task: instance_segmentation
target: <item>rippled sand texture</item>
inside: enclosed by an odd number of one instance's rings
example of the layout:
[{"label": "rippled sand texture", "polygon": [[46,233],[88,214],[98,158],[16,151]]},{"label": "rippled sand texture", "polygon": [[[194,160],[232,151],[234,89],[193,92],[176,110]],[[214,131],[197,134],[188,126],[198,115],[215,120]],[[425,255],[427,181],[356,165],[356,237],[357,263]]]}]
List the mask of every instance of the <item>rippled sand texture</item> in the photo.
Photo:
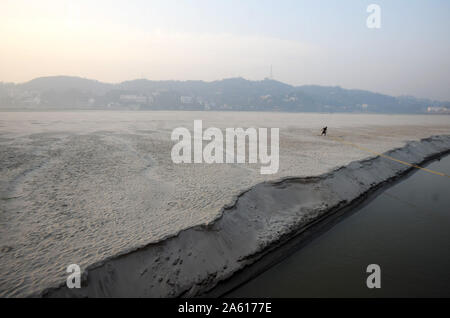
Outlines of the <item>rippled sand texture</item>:
[{"label": "rippled sand texture", "polygon": [[[83,267],[106,258],[170,236],[187,227],[213,220],[224,205],[231,203],[237,194],[262,181],[290,176],[303,176],[318,175],[332,169],[373,155],[318,135],[321,127],[327,124],[330,134],[380,152],[402,146],[409,140],[415,140],[433,135],[450,134],[449,116],[314,114],[186,112],[60,112],[22,113],[1,112],[0,120],[0,296],[22,296],[38,293],[45,288],[57,285],[65,280],[67,265],[75,263]],[[205,127],[280,127],[280,169],[278,175],[259,175],[259,165],[216,165],[196,164],[174,165],[169,155],[173,144],[169,137],[174,127],[186,127],[192,130],[194,119],[202,119]]]}]

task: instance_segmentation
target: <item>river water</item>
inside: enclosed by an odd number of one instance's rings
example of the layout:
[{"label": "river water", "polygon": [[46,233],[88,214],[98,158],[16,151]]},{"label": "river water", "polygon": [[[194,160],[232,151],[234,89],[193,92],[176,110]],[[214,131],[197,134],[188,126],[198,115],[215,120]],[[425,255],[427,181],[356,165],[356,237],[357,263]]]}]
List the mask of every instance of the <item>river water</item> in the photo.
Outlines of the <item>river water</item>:
[{"label": "river water", "polygon": [[[450,297],[450,179],[419,170],[405,179],[380,192],[333,227],[271,268],[227,295],[233,297]],[[378,264],[381,270],[381,289],[369,289],[366,284],[367,277],[371,274],[366,271],[368,264]],[[438,161],[431,163],[427,168],[450,175],[450,155]]]}]

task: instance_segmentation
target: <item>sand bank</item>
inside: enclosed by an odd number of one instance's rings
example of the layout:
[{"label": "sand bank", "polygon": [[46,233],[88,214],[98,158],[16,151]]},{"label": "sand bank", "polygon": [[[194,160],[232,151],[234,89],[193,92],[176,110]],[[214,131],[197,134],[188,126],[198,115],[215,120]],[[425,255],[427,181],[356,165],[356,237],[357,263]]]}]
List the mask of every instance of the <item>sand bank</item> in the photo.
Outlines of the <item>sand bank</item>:
[{"label": "sand bank", "polygon": [[[381,153],[404,146],[407,141],[450,134],[449,116],[407,115],[331,114],[214,112],[40,112],[0,113],[0,255],[0,297],[26,296],[39,293],[46,288],[57,286],[67,278],[67,265],[78,264],[83,269],[102,261],[172,237],[183,230],[216,220],[225,206],[232,204],[240,194],[258,184],[289,178],[320,176],[352,162],[374,157],[371,153],[334,141],[333,137],[357,144]],[[171,159],[171,150],[174,144],[170,136],[175,127],[185,127],[192,131],[194,120],[203,120],[204,127],[216,127],[222,130],[229,127],[263,127],[280,129],[280,169],[276,175],[261,175],[259,164],[174,164]],[[329,126],[329,138],[320,137],[320,127]]]},{"label": "sand bank", "polygon": [[[232,204],[223,208],[219,217],[209,223],[184,230],[174,236],[122,255],[108,259],[86,269],[82,289],[69,289],[64,286],[46,291],[43,295],[49,297],[191,297],[203,295],[220,283],[259,259],[277,247],[306,230],[313,223],[323,219],[364,196],[371,190],[405,174],[414,168],[380,157],[352,162],[348,165],[316,177],[296,178],[286,178],[261,183],[239,194]],[[420,141],[410,141],[403,147],[386,152],[386,154],[400,160],[419,165],[429,159],[450,152],[450,135],[426,138]]]}]

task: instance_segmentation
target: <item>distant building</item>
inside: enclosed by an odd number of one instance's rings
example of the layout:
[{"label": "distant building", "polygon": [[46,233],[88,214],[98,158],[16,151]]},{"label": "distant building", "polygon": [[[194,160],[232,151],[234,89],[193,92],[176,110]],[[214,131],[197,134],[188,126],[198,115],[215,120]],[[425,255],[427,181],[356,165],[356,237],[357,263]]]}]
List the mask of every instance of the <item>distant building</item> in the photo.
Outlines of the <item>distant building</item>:
[{"label": "distant building", "polygon": [[427,112],[429,113],[442,114],[450,114],[450,108],[444,107],[437,107],[431,106],[427,108]]},{"label": "distant building", "polygon": [[24,104],[28,106],[35,106],[40,105],[41,101],[40,97],[36,96],[37,97],[27,97],[23,99],[23,104]]},{"label": "distant building", "polygon": [[120,101],[128,103],[132,103],[143,104],[147,103],[147,96],[137,95],[120,95]]},{"label": "distant building", "polygon": [[193,97],[189,96],[181,96],[180,99],[181,103],[184,104],[192,104],[194,99]]},{"label": "distant building", "polygon": [[202,97],[197,97],[196,100],[197,104],[202,105],[205,103]]},{"label": "distant building", "polygon": [[288,102],[294,102],[298,101],[298,98],[294,96],[288,97],[290,96],[285,96],[287,97],[283,99],[283,101]]}]

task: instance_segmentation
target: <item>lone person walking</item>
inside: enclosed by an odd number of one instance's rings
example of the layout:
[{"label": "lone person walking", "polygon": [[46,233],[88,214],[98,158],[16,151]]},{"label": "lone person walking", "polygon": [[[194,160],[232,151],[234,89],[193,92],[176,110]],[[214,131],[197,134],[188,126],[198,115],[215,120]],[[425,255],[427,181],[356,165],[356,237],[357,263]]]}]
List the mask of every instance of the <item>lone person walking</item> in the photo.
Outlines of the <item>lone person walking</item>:
[{"label": "lone person walking", "polygon": [[322,127],[322,131],[321,136],[326,136],[327,134],[327,126],[323,128]]}]

